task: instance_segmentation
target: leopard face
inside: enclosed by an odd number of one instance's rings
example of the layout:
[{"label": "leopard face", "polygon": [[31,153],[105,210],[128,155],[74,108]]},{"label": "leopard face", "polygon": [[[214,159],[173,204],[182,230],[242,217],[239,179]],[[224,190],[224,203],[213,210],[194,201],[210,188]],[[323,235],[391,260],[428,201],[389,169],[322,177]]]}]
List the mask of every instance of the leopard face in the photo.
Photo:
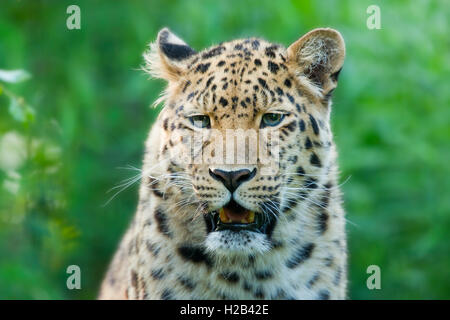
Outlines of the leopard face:
[{"label": "leopard face", "polygon": [[326,179],[334,169],[335,152],[329,123],[331,93],[336,86],[345,53],[343,41],[338,32],[330,29],[317,29],[307,34],[287,48],[255,38],[231,41],[197,52],[167,29],[163,29],[145,57],[147,62],[146,70],[152,75],[166,80],[169,84],[162,98],[165,104],[156,124],[160,129],[157,161],[160,166],[149,168],[148,175],[157,181],[150,182],[155,190],[174,203],[173,216],[180,210],[188,208],[189,216],[197,221],[197,228],[191,230],[210,252],[223,256],[256,254],[266,252],[308,224],[317,223],[304,210],[324,197],[322,191],[332,187]]}]

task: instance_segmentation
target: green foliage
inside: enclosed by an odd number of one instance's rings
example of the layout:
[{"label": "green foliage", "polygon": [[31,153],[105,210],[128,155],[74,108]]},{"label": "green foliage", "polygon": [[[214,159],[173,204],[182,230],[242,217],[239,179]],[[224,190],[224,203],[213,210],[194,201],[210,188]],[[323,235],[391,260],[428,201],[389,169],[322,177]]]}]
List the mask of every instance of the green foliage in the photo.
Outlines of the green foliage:
[{"label": "green foliage", "polygon": [[[450,298],[450,244],[448,237],[450,222],[449,110],[450,94],[448,87],[450,56],[448,33],[449,5],[444,1],[380,1],[382,29],[368,31],[366,9],[373,1],[169,1],[76,1],[81,9],[81,30],[67,30],[66,25],[66,8],[74,1],[6,1],[2,2],[0,13],[0,179],[0,298],[49,299],[94,298],[108,262],[137,205],[137,187],[130,187],[104,207],[111,194],[105,193],[120,181],[133,175],[131,171],[117,169],[129,165],[140,167],[146,135],[159,110],[148,108],[163,88],[163,82],[150,80],[138,69],[142,62],[141,54],[160,28],[168,26],[197,49],[222,41],[244,36],[259,36],[288,45],[310,29],[329,26],[342,31],[347,47],[347,57],[334,98],[332,121],[339,150],[349,234],[349,297],[357,299]],[[82,291],[66,289],[66,267],[72,264],[80,265],[82,273]],[[366,286],[366,268],[373,264],[381,266],[382,290],[369,291]]]}]

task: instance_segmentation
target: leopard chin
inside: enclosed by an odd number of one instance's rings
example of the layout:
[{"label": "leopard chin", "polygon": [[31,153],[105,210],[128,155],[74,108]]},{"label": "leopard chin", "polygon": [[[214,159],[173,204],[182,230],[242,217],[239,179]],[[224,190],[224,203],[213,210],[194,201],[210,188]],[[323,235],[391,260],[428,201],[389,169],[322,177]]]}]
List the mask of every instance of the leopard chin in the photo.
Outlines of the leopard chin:
[{"label": "leopard chin", "polygon": [[223,230],[221,231],[215,231],[208,233],[204,243],[205,248],[210,254],[219,256],[220,257],[245,255],[244,256],[261,254],[270,250],[272,246],[268,236],[265,234],[247,230],[242,230],[238,231],[232,230]]}]

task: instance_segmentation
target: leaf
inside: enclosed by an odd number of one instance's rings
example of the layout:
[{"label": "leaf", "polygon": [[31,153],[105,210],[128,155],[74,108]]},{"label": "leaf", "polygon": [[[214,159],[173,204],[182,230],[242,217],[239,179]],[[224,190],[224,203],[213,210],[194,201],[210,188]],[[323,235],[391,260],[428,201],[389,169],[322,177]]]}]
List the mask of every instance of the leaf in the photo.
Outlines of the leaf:
[{"label": "leaf", "polygon": [[20,107],[18,99],[15,97],[11,97],[9,107],[9,112],[15,120],[22,122],[24,122],[25,118],[25,116],[21,107]]},{"label": "leaf", "polygon": [[29,123],[34,121],[35,112],[34,109],[29,106],[25,104],[23,98],[18,98],[14,96],[10,96],[9,112],[13,118],[18,121],[24,123]]},{"label": "leaf", "polygon": [[0,81],[2,81],[10,83],[16,83],[28,80],[31,76],[27,71],[21,69],[15,70],[1,70],[0,68]]}]

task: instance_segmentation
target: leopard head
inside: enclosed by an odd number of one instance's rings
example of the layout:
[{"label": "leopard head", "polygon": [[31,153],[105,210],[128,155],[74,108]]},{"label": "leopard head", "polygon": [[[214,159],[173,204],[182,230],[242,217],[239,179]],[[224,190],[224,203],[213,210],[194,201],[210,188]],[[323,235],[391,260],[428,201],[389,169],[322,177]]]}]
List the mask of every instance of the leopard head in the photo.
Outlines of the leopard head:
[{"label": "leopard head", "polygon": [[150,177],[162,177],[155,186],[172,195],[177,208],[193,218],[202,217],[204,227],[192,230],[210,251],[222,255],[263,253],[279,242],[284,241],[312,222],[307,208],[318,201],[320,190],[325,190],[332,174],[335,155],[329,121],[331,104],[330,99],[344,61],[345,49],[341,35],[333,29],[316,29],[303,36],[287,48],[256,38],[231,41],[197,52],[167,29],[163,29],[144,57],[146,61],[145,69],[154,77],[167,80],[167,87],[161,98],[164,106],[155,125],[162,131],[151,144],[159,143],[157,154],[157,167],[148,168]]}]

